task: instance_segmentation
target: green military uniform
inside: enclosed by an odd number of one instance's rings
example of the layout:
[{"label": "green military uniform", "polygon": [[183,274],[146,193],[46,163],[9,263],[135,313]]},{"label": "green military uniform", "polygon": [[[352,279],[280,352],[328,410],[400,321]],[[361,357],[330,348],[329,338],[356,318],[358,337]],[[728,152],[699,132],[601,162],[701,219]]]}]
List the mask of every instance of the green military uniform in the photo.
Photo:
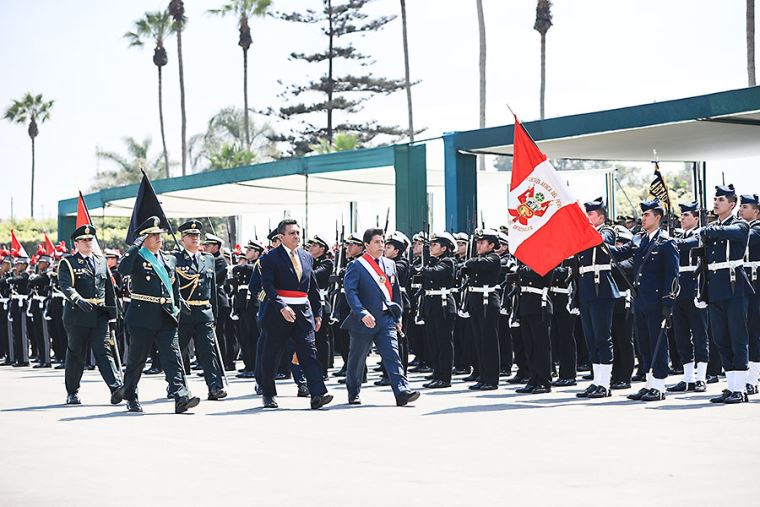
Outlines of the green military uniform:
[{"label": "green military uniform", "polygon": [[[63,311],[63,322],[68,338],[68,342],[65,365],[65,385],[72,404],[78,404],[77,396],[84,367],[86,353],[88,343],[94,355],[99,371],[112,393],[111,403],[119,403],[122,398],[115,394],[122,384],[112,351],[113,344],[109,332],[108,321],[116,317],[115,294],[111,276],[104,257],[94,254],[87,257],[78,252],[62,258],[58,268],[58,278],[61,291],[66,299]],[[92,225],[86,224],[75,230],[71,237],[74,241],[94,238],[96,230]]]},{"label": "green military uniform", "polygon": [[178,342],[178,321],[180,309],[179,280],[176,274],[174,256],[160,252],[153,254],[141,245],[146,235],[164,233],[158,217],[151,217],[137,228],[138,239],[127,251],[119,263],[118,270],[124,276],[131,276],[131,302],[125,316],[125,321],[130,337],[130,349],[124,381],[123,395],[128,402],[128,410],[138,412],[143,411],[139,404],[137,386],[148,355],[154,343],[157,345],[169,390],[174,396],[176,404],[175,409],[178,413],[197,405],[199,400],[191,395],[187,385]]},{"label": "green military uniform", "polygon": [[[216,346],[215,321],[217,314],[217,299],[215,261],[212,255],[200,252],[193,254],[185,250],[173,253],[176,267],[176,273],[179,279],[179,291],[182,298],[190,306],[190,313],[180,315],[178,330],[180,348],[186,358],[188,343],[193,339],[199,362],[203,368],[205,380],[208,386],[210,399],[218,399],[227,396],[223,391],[223,379]],[[183,235],[201,233],[203,227],[199,221],[191,220],[181,225],[178,229]]]}]

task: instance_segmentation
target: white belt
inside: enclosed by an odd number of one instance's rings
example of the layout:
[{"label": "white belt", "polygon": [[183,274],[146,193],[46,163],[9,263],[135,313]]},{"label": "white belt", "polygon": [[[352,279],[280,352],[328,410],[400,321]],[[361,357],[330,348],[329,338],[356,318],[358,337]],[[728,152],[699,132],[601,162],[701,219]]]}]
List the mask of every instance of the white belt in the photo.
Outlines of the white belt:
[{"label": "white belt", "polygon": [[579,267],[579,272],[581,275],[592,272],[597,273],[604,271],[611,271],[613,265],[609,264],[596,264],[589,266],[583,266]]},{"label": "white belt", "polygon": [[400,292],[402,293],[406,293],[407,291],[405,287],[400,287]]},{"label": "white belt", "polygon": [[722,262],[712,263],[708,264],[708,270],[712,271],[716,271],[724,269],[734,269],[740,267],[744,265],[743,258],[738,260],[733,260]]},{"label": "white belt", "polygon": [[689,265],[685,266],[679,266],[679,273],[688,272],[694,272],[697,270],[698,266],[694,265]]},{"label": "white belt", "polygon": [[546,307],[547,303],[549,288],[544,288],[542,289],[530,286],[520,286],[521,291],[523,292],[537,294],[542,296],[542,307]]},{"label": "white belt", "polygon": [[415,283],[411,284],[411,288],[414,289],[418,289],[422,287],[422,285],[420,284],[413,284]]},{"label": "white belt", "polygon": [[28,296],[26,295],[15,294],[10,296],[12,297],[10,298],[21,301],[26,301],[28,298]]},{"label": "white belt", "polygon": [[239,291],[237,292],[243,291],[247,291],[249,290],[248,286],[239,286],[237,290]]},{"label": "white belt", "polygon": [[624,297],[625,299],[625,307],[626,309],[630,308],[631,300],[632,300],[631,296],[631,292],[629,288],[628,290],[619,291],[620,295]]},{"label": "white belt", "polygon": [[483,285],[485,286],[473,286],[468,288],[469,291],[476,293],[483,293],[484,295],[488,295],[488,294],[497,292],[499,288],[499,286],[487,286]]},{"label": "white belt", "polygon": [[570,290],[569,288],[555,287],[551,287],[550,290],[552,293],[563,294],[570,294]]},{"label": "white belt", "polygon": [[449,288],[443,288],[439,289],[431,289],[425,290],[425,295],[428,296],[439,296],[443,298],[448,296],[448,295],[453,293],[453,290]]},{"label": "white belt", "polygon": [[9,298],[0,298],[0,303],[4,304],[8,302],[9,300]]},{"label": "white belt", "polygon": [[131,302],[131,297],[127,296],[125,297],[123,297],[122,300],[124,302]]},{"label": "white belt", "polygon": [[758,278],[758,268],[760,268],[760,261],[745,261],[744,266],[745,268],[749,268],[750,269],[751,277],[752,282],[755,282]]},{"label": "white belt", "polygon": [[65,296],[62,292],[56,289],[53,289],[52,296],[54,298],[64,298]]},{"label": "white belt", "polygon": [[32,298],[33,300],[40,301],[44,301],[48,298],[46,296],[38,295],[33,295]]}]

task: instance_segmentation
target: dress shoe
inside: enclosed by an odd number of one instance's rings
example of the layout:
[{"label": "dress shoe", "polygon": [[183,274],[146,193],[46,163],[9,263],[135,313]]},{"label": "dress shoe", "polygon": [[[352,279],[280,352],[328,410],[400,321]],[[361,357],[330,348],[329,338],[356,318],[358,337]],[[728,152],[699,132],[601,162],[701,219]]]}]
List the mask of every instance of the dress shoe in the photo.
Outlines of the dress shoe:
[{"label": "dress shoe", "polygon": [[116,405],[120,403],[123,399],[124,398],[123,393],[123,386],[119,386],[118,388],[114,389],[111,393],[110,403],[113,405]]},{"label": "dress shoe", "polygon": [[593,373],[591,373],[589,374],[583,375],[582,378],[584,380],[594,380],[594,376]]},{"label": "dress shoe", "polygon": [[719,381],[719,377],[716,375],[707,375],[706,379],[706,383],[708,384],[712,384],[720,382]]},{"label": "dress shoe", "polygon": [[48,363],[41,363],[34,366],[33,367],[34,369],[45,368],[50,368],[52,364]]},{"label": "dress shoe", "polygon": [[682,375],[684,372],[683,367],[673,367],[675,368],[670,368],[669,373],[669,374],[674,375]]},{"label": "dress shoe", "polygon": [[434,380],[436,376],[434,373],[432,373],[430,374],[425,376],[424,378],[427,380]]},{"label": "dress shoe", "polygon": [[453,374],[456,375],[466,375],[470,374],[470,369],[471,368],[468,367],[464,368],[456,368],[453,370]]},{"label": "dress shoe", "polygon": [[479,381],[480,377],[479,374],[477,374],[473,372],[473,373],[469,375],[462,379],[465,382],[475,382]]},{"label": "dress shoe", "polygon": [[498,386],[493,384],[482,384],[479,390],[482,391],[486,391],[497,390],[498,388]]},{"label": "dress shoe", "polygon": [[417,391],[412,391],[409,390],[405,391],[401,391],[397,397],[396,402],[397,406],[405,406],[409,403],[416,401],[420,397],[420,393]]},{"label": "dress shoe", "polygon": [[268,409],[277,409],[279,406],[275,399],[275,397],[264,396],[262,399],[263,403],[263,408]]},{"label": "dress shoe", "polygon": [[29,366],[29,362],[17,362],[12,365],[14,367],[25,367]]},{"label": "dress shoe", "polygon": [[429,388],[429,387],[437,382],[437,379],[432,379],[434,380],[430,380],[430,381],[423,384],[422,387]]},{"label": "dress shoe", "polygon": [[179,396],[175,398],[175,413],[178,414],[186,412],[187,410],[195,407],[199,404],[200,400],[198,397]]},{"label": "dress shoe", "polygon": [[374,382],[375,387],[376,386],[390,386],[391,384],[390,379],[385,377],[382,378]]},{"label": "dress shoe", "polygon": [[228,394],[224,389],[220,388],[214,388],[209,391],[208,396],[208,400],[212,401],[219,400],[226,398]]},{"label": "dress shoe", "polygon": [[532,390],[530,394],[541,394],[550,393],[551,391],[551,387],[549,386],[538,386]]},{"label": "dress shoe", "polygon": [[372,369],[373,372],[381,372],[385,369],[381,366],[377,366]]},{"label": "dress shoe", "polygon": [[668,392],[681,392],[694,391],[695,387],[695,383],[689,383],[681,381],[671,387],[667,387],[666,390]]},{"label": "dress shoe", "polygon": [[519,384],[525,384],[528,380],[528,379],[524,377],[519,375],[515,375],[515,376],[506,380],[507,383],[512,385]]},{"label": "dress shoe", "polygon": [[591,366],[587,363],[581,363],[577,366],[576,370],[580,372],[583,371],[589,371],[591,370]]},{"label": "dress shoe", "polygon": [[288,377],[290,376],[285,373],[278,373],[274,375],[274,380],[284,380],[290,378]]},{"label": "dress shoe", "polygon": [[476,383],[468,387],[469,390],[473,390],[475,391],[480,390],[480,389],[483,385],[483,383],[479,382]]},{"label": "dress shoe", "polygon": [[711,398],[710,401],[712,403],[724,403],[727,398],[732,395],[732,392],[726,389],[724,389],[720,395],[716,397]]},{"label": "dress shoe", "polygon": [[333,399],[332,395],[327,393],[320,395],[313,395],[311,398],[311,409],[315,410],[320,408],[330,403]]},{"label": "dress shoe", "polygon": [[66,405],[81,405],[81,401],[78,396],[77,394],[68,394],[67,397],[66,401]]},{"label": "dress shoe", "polygon": [[176,395],[175,393],[171,392],[167,392],[166,399],[173,400],[175,399]]},{"label": "dress shoe", "polygon": [[342,367],[336,373],[335,371],[332,375],[335,377],[345,377],[346,375],[346,367],[345,365]]},{"label": "dress shoe", "polygon": [[630,382],[622,381],[615,381],[610,384],[610,389],[615,390],[620,390],[627,389],[631,388],[631,384]]},{"label": "dress shoe", "polygon": [[361,405],[361,401],[358,395],[353,397],[349,397],[348,404],[351,405]]},{"label": "dress shoe", "polygon": [[297,397],[310,397],[310,393],[307,385],[303,384],[299,384],[298,387]]},{"label": "dress shoe", "polygon": [[694,392],[706,392],[706,383],[702,381],[696,381],[695,383]]},{"label": "dress shoe", "polygon": [[346,384],[346,378],[345,376],[340,378],[338,380],[339,385],[340,384]]},{"label": "dress shoe", "polygon": [[646,395],[649,391],[649,389],[645,388],[641,388],[637,393],[629,394],[626,399],[637,401],[641,401],[644,395]]},{"label": "dress shoe", "polygon": [[516,392],[522,394],[532,394],[533,390],[537,388],[537,386],[533,384],[526,384],[524,387],[516,389],[515,393]]},{"label": "dress shoe", "polygon": [[665,399],[666,397],[665,393],[657,389],[652,388],[646,393],[641,396],[641,401],[649,402],[654,401],[660,401]]},{"label": "dress shoe", "polygon": [[96,370],[95,369],[95,365],[89,365],[85,367],[87,368],[86,369],[90,371]]},{"label": "dress shoe", "polygon": [[141,405],[137,399],[133,399],[135,400],[127,400],[126,407],[126,408],[128,412],[140,413],[144,412]]},{"label": "dress shoe", "polygon": [[54,367],[54,369],[58,370],[63,369],[65,369],[65,363],[61,363]]},{"label": "dress shoe", "polygon": [[433,369],[426,365],[420,365],[409,371],[412,371],[418,373],[430,373],[434,370]]},{"label": "dress shoe", "polygon": [[758,393],[758,385],[756,384],[746,384],[746,394],[749,395],[754,395]]},{"label": "dress shoe", "polygon": [[742,392],[735,391],[728,395],[722,403],[729,404],[734,404],[743,403],[748,401],[747,394]]},{"label": "dress shoe", "polygon": [[641,382],[646,381],[646,375],[643,373],[637,373],[632,376],[631,381],[634,382]]},{"label": "dress shoe", "polygon": [[552,386],[557,387],[565,387],[578,385],[575,379],[557,379],[551,383]]},{"label": "dress shoe", "polygon": [[152,367],[142,372],[146,375],[154,375],[159,374],[161,373],[161,369],[153,367]]},{"label": "dress shoe", "polygon": [[577,393],[576,392],[576,397],[579,398],[588,398],[588,395],[593,392],[596,391],[597,387],[599,387],[594,384],[590,384],[584,391]]},{"label": "dress shoe", "polygon": [[610,390],[604,386],[597,386],[596,390],[592,392],[588,393],[587,398],[592,399],[606,398],[611,396],[611,390]]},{"label": "dress shoe", "polygon": [[254,372],[248,371],[244,371],[237,374],[236,375],[237,378],[247,378],[245,379],[251,378],[255,378],[255,376]]},{"label": "dress shoe", "polygon": [[205,372],[203,371],[198,371],[197,370],[196,375],[203,378],[205,376]]},{"label": "dress shoe", "polygon": [[427,385],[428,388],[436,389],[441,388],[447,388],[451,387],[451,383],[450,382],[446,382],[442,380],[437,380]]}]

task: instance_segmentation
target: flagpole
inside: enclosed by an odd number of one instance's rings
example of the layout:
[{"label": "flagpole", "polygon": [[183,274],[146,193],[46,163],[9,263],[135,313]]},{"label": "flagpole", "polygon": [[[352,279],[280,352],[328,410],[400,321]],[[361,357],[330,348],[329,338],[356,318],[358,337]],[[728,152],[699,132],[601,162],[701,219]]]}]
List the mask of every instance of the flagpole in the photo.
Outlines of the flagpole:
[{"label": "flagpole", "polygon": [[[176,237],[175,233],[171,224],[168,218],[162,208],[161,208],[168,227],[176,246],[178,251],[182,252],[183,250],[179,242]],[[146,174],[143,168],[141,168],[141,172],[143,176],[148,182],[152,190],[152,184]],[[155,191],[153,188],[153,192],[155,195]]]}]

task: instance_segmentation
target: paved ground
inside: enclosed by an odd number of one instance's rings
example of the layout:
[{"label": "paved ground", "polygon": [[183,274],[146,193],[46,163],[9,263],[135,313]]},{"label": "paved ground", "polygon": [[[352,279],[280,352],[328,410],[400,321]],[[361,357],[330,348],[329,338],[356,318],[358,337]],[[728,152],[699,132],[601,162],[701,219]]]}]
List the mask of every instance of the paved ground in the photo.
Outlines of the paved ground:
[{"label": "paved ground", "polygon": [[[288,381],[279,382],[281,410],[262,412],[251,382],[231,380],[230,398],[221,402],[203,401],[193,414],[174,415],[173,402],[164,399],[164,379],[144,376],[140,386],[145,414],[130,414],[108,403],[108,393],[97,372],[86,372],[81,392],[84,406],[65,407],[62,371],[0,367],[0,495],[3,505],[207,505],[229,503],[240,505],[452,505],[546,505],[553,501],[567,505],[723,505],[760,503],[760,398],[739,406],[711,406],[707,399],[720,388],[712,384],[708,393],[678,395],[656,404],[629,402],[621,392],[606,400],[590,402],[573,397],[586,384],[539,396],[517,395],[511,385],[492,392],[472,393],[459,381],[450,389],[424,393],[413,407],[396,408],[389,388],[368,387],[362,392],[363,406],[348,407],[344,388],[329,382],[336,401],[328,409],[310,411],[306,399],[295,398],[295,387]],[[206,394],[202,380],[194,376],[191,386],[197,394]]]}]

